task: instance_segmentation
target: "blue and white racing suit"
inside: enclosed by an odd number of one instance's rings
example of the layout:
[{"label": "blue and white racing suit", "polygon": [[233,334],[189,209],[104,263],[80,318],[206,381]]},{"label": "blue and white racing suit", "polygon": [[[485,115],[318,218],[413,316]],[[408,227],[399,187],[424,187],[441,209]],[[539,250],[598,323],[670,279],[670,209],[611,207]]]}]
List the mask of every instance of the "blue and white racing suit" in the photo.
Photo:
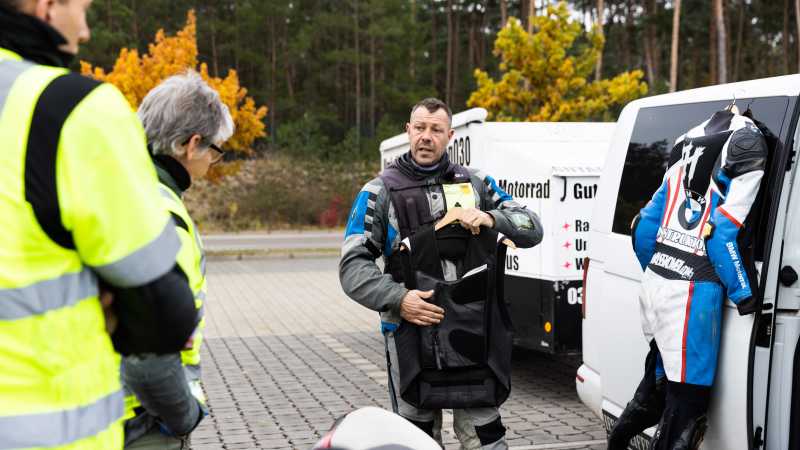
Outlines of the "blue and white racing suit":
[{"label": "blue and white racing suit", "polygon": [[642,327],[648,341],[655,339],[660,353],[657,376],[666,374],[668,381],[706,386],[711,386],[714,380],[720,344],[722,305],[726,296],[738,305],[752,302],[753,292],[737,243],[737,237],[756,198],[764,172],[767,148],[763,135],[751,119],[726,111],[720,111],[676,140],[662,184],[634,221],[632,228],[633,247],[644,272],[640,296]]}]

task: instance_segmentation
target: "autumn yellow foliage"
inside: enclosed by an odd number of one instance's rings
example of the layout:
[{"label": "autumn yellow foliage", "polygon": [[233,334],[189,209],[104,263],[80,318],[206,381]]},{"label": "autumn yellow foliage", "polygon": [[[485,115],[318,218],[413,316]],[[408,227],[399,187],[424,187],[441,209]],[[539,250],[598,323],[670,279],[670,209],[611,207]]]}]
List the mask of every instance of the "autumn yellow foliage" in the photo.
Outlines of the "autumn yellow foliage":
[{"label": "autumn yellow foliage", "polygon": [[253,99],[247,95],[247,89],[241,87],[235,70],[229,70],[227,76],[223,78],[210,76],[205,63],[199,65],[196,35],[196,18],[194,12],[189,10],[185,27],[174,36],[167,36],[162,29],[157,32],[154,43],[149,44],[147,53],[140,55],[136,49],[122,48],[112,70],[108,72],[85,61],[81,61],[81,72],[102,81],[106,81],[118,87],[134,108],[138,106],[149,91],[170,76],[184,72],[189,69],[197,70],[205,81],[218,92],[222,100],[230,110],[237,130],[225,147],[235,151],[250,153],[253,141],[266,135],[263,119],[267,113],[267,108],[263,106],[258,107]]},{"label": "autumn yellow foliage", "polygon": [[501,79],[496,81],[485,71],[476,68],[474,75],[478,86],[467,101],[468,106],[486,108],[490,119],[501,121],[578,121],[600,117],[612,106],[624,104],[647,93],[647,85],[642,81],[643,73],[639,70],[622,73],[613,78],[589,81],[604,44],[604,38],[596,27],[587,33],[581,23],[570,19],[566,2],[546,8],[548,13],[532,18],[534,31],[528,34],[522,27],[519,20],[511,18],[497,36],[493,52],[500,58]]}]

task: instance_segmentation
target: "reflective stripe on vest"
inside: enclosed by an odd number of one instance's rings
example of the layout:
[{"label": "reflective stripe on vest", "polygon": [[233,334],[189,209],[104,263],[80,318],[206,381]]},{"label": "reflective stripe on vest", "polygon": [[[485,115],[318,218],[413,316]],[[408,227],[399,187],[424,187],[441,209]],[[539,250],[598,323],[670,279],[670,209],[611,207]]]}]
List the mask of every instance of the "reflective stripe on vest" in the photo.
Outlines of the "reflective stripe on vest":
[{"label": "reflective stripe on vest", "polygon": [[0,114],[2,114],[4,104],[14,82],[24,71],[33,66],[32,64],[24,61],[6,60],[0,60]]},{"label": "reflective stripe on vest", "polygon": [[177,243],[172,221],[168,221],[158,236],[152,241],[125,257],[116,262],[94,268],[104,279],[118,287],[128,287],[142,285],[150,282],[164,274],[163,268],[156,265],[142,264],[142,261],[164,261],[174,258]]},{"label": "reflective stripe on vest", "polygon": [[52,447],[71,443],[81,439],[96,435],[106,429],[120,418],[123,412],[123,391],[116,391],[111,394],[101,398],[94,403],[73,409],[36,414],[32,414],[4,417],[0,416],[0,450],[37,447]]},{"label": "reflective stripe on vest", "polygon": [[86,298],[98,295],[98,281],[94,273],[89,268],[85,268],[78,273],[68,273],[53,279],[41,281],[24,287],[0,289],[0,320],[15,320],[43,314],[53,310],[73,305]]}]

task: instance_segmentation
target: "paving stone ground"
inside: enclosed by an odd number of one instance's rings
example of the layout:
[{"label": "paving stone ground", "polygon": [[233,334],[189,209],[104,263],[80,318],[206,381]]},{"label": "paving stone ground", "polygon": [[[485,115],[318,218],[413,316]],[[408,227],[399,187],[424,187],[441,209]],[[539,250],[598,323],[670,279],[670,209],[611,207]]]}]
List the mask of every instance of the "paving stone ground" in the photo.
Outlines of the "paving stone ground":
[{"label": "paving stone ground", "polygon": [[[192,448],[197,450],[236,449],[310,449],[338,417],[358,407],[371,406],[390,408],[386,385],[385,356],[377,314],[348,299],[339,288],[336,258],[213,260],[208,265],[209,291],[206,312],[206,338],[202,352],[203,381],[211,414],[192,435]],[[562,448],[601,450],[605,433],[600,421],[578,400],[573,381],[579,360],[573,357],[556,358],[529,351],[515,351],[512,376],[512,394],[501,410],[509,445],[517,450],[538,450]],[[452,415],[446,410],[444,417],[444,442],[447,449],[460,448],[452,431]]]}]

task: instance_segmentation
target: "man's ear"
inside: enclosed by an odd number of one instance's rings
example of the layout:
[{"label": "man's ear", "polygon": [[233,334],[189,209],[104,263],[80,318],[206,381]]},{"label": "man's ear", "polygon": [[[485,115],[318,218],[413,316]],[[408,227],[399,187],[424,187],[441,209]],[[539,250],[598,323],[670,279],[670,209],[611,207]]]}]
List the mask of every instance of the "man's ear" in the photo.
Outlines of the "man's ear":
[{"label": "man's ear", "polygon": [[405,130],[407,134],[408,132],[409,134],[411,125],[410,123],[406,123],[405,126]]},{"label": "man's ear", "polygon": [[[56,0],[35,0],[32,5],[32,9],[28,12],[44,22],[50,22],[50,10]],[[26,2],[23,2],[23,6]]]},{"label": "man's ear", "polygon": [[193,159],[195,155],[199,152],[200,148],[200,144],[202,140],[201,136],[195,133],[190,139],[186,145],[186,151],[185,153],[187,160]]},{"label": "man's ear", "polygon": [[452,139],[452,138],[454,134],[454,131],[451,127],[448,132],[448,140]]}]

